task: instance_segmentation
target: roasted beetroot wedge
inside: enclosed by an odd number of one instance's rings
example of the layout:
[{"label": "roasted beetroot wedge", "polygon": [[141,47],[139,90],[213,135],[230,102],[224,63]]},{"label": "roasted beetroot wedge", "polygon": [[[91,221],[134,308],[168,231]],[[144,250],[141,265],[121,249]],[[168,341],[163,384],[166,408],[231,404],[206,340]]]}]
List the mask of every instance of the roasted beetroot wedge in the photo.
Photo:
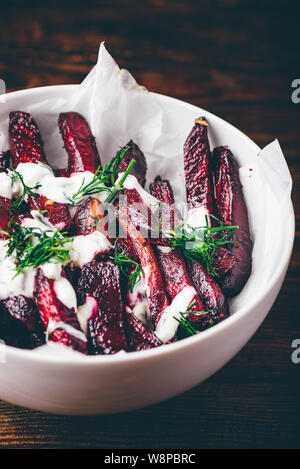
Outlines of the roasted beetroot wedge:
[{"label": "roasted beetroot wedge", "polygon": [[165,308],[169,305],[168,299],[163,280],[155,254],[151,245],[151,238],[145,238],[141,232],[143,228],[147,236],[149,225],[148,221],[151,217],[150,210],[143,202],[136,190],[124,190],[127,197],[127,204],[120,203],[118,209],[118,217],[120,225],[125,233],[132,243],[135,251],[140,262],[143,272],[144,281],[147,286],[147,296],[152,320],[154,324],[158,321]]},{"label": "roasted beetroot wedge", "polygon": [[209,310],[212,318],[215,322],[219,322],[229,316],[229,310],[228,303],[221,288],[208,273],[205,267],[199,262],[195,262],[189,261],[188,265],[191,277],[196,288],[204,305],[205,305],[205,310]]},{"label": "roasted beetroot wedge", "polygon": [[191,208],[202,206],[206,208],[209,214],[214,212],[213,187],[210,164],[210,150],[208,138],[208,122],[203,118],[195,119],[195,124],[190,133],[184,145],[184,164],[186,187],[187,201]]},{"label": "roasted beetroot wedge", "polygon": [[34,348],[45,343],[45,329],[33,300],[22,295],[11,297],[1,301],[1,309],[5,308],[11,318],[25,326],[24,336],[21,339],[22,344],[27,343],[27,348]]},{"label": "roasted beetroot wedge", "polygon": [[[208,122],[203,118],[195,119],[195,124],[190,133],[184,145],[184,164],[186,185],[187,201],[192,209],[201,207],[207,215],[214,214],[215,210],[214,194],[212,178],[211,155],[208,138]],[[228,304],[220,287],[204,266],[200,263],[189,262],[189,269],[194,284],[206,308],[212,311],[215,318],[224,319],[229,313]],[[202,226],[205,224],[204,220],[199,220],[197,226]]]},{"label": "roasted beetroot wedge", "polygon": [[46,158],[39,129],[33,117],[28,113],[20,111],[10,112],[9,119],[9,128],[10,150],[14,168],[20,163],[33,162],[41,162],[46,163]]},{"label": "roasted beetroot wedge", "polygon": [[73,231],[73,222],[70,216],[69,210],[67,205],[59,203],[52,201],[41,195],[37,194],[35,197],[29,197],[29,204],[31,209],[45,211],[45,217],[57,228],[63,231],[69,232]]},{"label": "roasted beetroot wedge", "polygon": [[125,329],[128,346],[128,351],[137,351],[150,349],[159,346],[163,344],[157,336],[151,330],[146,328],[140,320],[127,308],[125,315]]},{"label": "roasted beetroot wedge", "polygon": [[175,209],[175,203],[174,198],[173,191],[170,184],[168,180],[162,180],[158,175],[154,182],[150,184],[149,188],[151,195],[157,198],[162,204],[159,212],[161,232],[168,232],[176,227],[178,221],[178,217],[177,213]]},{"label": "roasted beetroot wedge", "polygon": [[[186,287],[195,287],[187,270],[186,264],[179,250],[173,250],[169,248],[157,246],[156,250],[161,271],[169,294],[172,300]],[[177,215],[174,206],[174,200],[173,191],[169,182],[156,178],[155,182],[150,185],[150,193],[163,203],[162,220],[166,219],[164,211],[171,207],[170,209],[173,213],[172,220],[177,219]],[[209,315],[197,316],[190,314],[189,317],[195,327],[202,330],[207,327],[211,326],[213,322]],[[192,303],[191,311],[204,311],[205,308],[196,290]]]},{"label": "roasted beetroot wedge", "polygon": [[38,268],[35,277],[34,296],[39,313],[45,327],[48,331],[48,339],[51,341],[60,343],[86,354],[87,352],[87,344],[83,333],[80,328],[76,312],[74,307],[69,308],[59,300],[55,288],[55,280],[50,279],[45,276],[41,268]]},{"label": "roasted beetroot wedge", "polygon": [[94,136],[92,134],[89,125],[83,116],[76,112],[66,112],[59,115],[59,127],[64,143],[65,148],[68,154],[68,176],[75,172],[91,171],[94,174],[101,163]]},{"label": "roasted beetroot wedge", "polygon": [[[20,163],[25,163],[29,162],[34,163],[40,162],[46,164],[47,162],[39,129],[36,123],[30,114],[19,111],[10,113],[9,129],[10,151],[14,168]],[[31,208],[35,209],[48,211],[47,217],[51,223],[58,227],[60,227],[67,231],[71,229],[72,223],[68,208],[66,205],[50,200],[37,194],[36,197],[30,196],[29,201]]]},{"label": "roasted beetroot wedge", "polygon": [[110,261],[104,262],[97,262],[93,261],[83,267],[78,284],[78,292],[81,297],[83,302],[87,296],[95,298],[98,304],[98,311],[89,318],[88,323],[88,333],[89,349],[92,354],[109,354],[116,353],[121,350],[127,350],[124,328],[123,317],[123,306],[120,288],[120,276],[118,267]]},{"label": "roasted beetroot wedge", "polygon": [[230,272],[224,278],[222,287],[228,296],[234,296],[239,293],[247,281],[250,275],[252,266],[252,244],[250,232],[247,207],[244,199],[242,187],[239,177],[239,168],[230,150],[226,147],[221,146],[215,149],[213,153],[214,172],[215,176],[217,213],[218,218],[226,225],[238,225],[239,227],[235,233],[235,244],[233,249],[233,253],[237,260]]},{"label": "roasted beetroot wedge", "polygon": [[136,144],[131,139],[126,146],[129,147],[128,151],[126,152],[118,169],[121,171],[125,171],[127,168],[131,160],[134,159],[136,162],[131,172],[132,175],[136,177],[140,185],[143,187],[145,186],[147,166],[144,154]]},{"label": "roasted beetroot wedge", "polygon": [[101,202],[97,199],[89,197],[78,206],[74,215],[73,219],[75,234],[78,235],[86,235],[98,230],[109,237],[107,229],[107,224],[105,220],[105,213],[104,208]]}]

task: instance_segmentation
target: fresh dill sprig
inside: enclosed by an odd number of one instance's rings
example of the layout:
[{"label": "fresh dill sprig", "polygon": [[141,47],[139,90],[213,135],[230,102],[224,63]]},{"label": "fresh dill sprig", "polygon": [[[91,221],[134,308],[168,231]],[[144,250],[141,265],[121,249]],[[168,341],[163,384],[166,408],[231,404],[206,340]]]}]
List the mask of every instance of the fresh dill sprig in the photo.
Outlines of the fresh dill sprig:
[{"label": "fresh dill sprig", "polygon": [[[191,311],[191,308],[197,303],[195,302],[194,302],[190,304],[185,312],[180,312],[180,317],[179,319],[174,316],[174,318],[185,331],[187,335],[194,335],[199,333],[199,331],[193,326],[192,322],[188,316],[188,314],[192,314],[196,316],[201,316],[208,315],[210,311]],[[210,327],[214,325],[214,320],[210,326]]]},{"label": "fresh dill sprig", "polygon": [[20,226],[19,224],[11,220],[8,225],[8,231],[0,230],[9,238],[7,256],[12,255],[15,251],[16,259],[16,276],[23,270],[26,268],[31,267],[35,268],[46,263],[61,263],[70,261],[70,247],[65,245],[73,241],[73,237],[68,237],[65,232],[55,231],[50,230],[43,231],[38,228],[29,228]]},{"label": "fresh dill sprig", "polygon": [[[111,258],[118,266],[122,274],[129,279],[129,288],[132,293],[135,284],[142,278],[142,268],[140,264],[129,257],[127,253],[129,249],[125,249],[121,252],[117,250],[117,239],[114,247],[115,249],[114,254]],[[134,270],[131,269],[134,265]]]},{"label": "fresh dill sprig", "polygon": [[166,235],[170,244],[174,248],[181,248],[183,253],[186,258],[192,261],[200,261],[204,262],[207,268],[208,272],[216,273],[212,265],[212,257],[216,249],[221,246],[231,247],[235,244],[234,233],[240,226],[229,226],[220,224],[220,226],[210,227],[207,215],[206,218],[206,226],[196,227],[196,228],[189,225],[184,225],[181,221],[174,230],[172,230]]},{"label": "fresh dill sprig", "polygon": [[26,195],[31,195],[29,196],[35,197],[38,195],[32,191],[36,190],[42,186],[38,183],[33,187],[28,186],[25,184],[23,176],[17,171],[14,169],[8,172],[9,177],[13,180],[19,180],[21,183],[23,187],[23,191],[21,195],[14,201],[10,208],[10,211],[14,212],[19,210],[20,207],[25,199]]},{"label": "fresh dill sprig", "polygon": [[115,196],[121,189],[124,182],[136,161],[132,159],[129,165],[117,186],[114,185],[117,177],[120,172],[118,169],[126,153],[130,148],[130,146],[124,146],[118,151],[114,157],[103,169],[99,165],[90,183],[86,184],[84,178],[77,192],[70,197],[65,194],[66,197],[71,205],[77,205],[82,201],[85,196],[90,196],[100,192],[108,192],[109,194],[105,202],[108,203],[112,201]]},{"label": "fresh dill sprig", "polygon": [[0,230],[0,233],[4,234],[8,238],[9,242],[8,245],[7,256],[11,256],[15,252],[17,258],[21,257],[29,242],[31,242],[31,238],[34,232],[34,228],[25,228],[21,226],[12,219],[8,223],[7,230]]}]

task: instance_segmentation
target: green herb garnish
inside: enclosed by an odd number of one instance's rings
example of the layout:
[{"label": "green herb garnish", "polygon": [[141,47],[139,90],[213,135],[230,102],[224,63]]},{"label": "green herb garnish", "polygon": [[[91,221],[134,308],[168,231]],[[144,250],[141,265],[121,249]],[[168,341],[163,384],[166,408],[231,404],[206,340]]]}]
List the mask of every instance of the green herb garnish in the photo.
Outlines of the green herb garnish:
[{"label": "green herb garnish", "polygon": [[38,195],[32,191],[36,190],[41,187],[41,184],[37,183],[34,187],[27,186],[24,181],[23,177],[19,172],[14,169],[8,172],[9,177],[13,180],[19,180],[21,183],[23,187],[23,192],[13,203],[10,208],[10,211],[14,212],[19,210],[19,209],[21,205],[25,199],[26,195],[31,195],[29,196],[35,197]]},{"label": "green herb garnish", "polygon": [[120,190],[123,190],[122,185],[129,174],[136,161],[132,159],[118,184],[115,187],[115,182],[118,175],[121,171],[118,169],[126,153],[130,148],[130,146],[125,146],[118,151],[115,156],[103,169],[99,166],[96,171],[91,182],[86,185],[84,180],[76,193],[69,197],[65,194],[71,205],[77,205],[82,201],[85,196],[89,196],[101,192],[108,192],[109,194],[104,203],[110,203]]},{"label": "green herb garnish", "polygon": [[[115,243],[115,250],[114,254],[111,258],[118,266],[121,272],[124,276],[128,277],[129,281],[129,288],[132,293],[135,284],[142,278],[142,266],[127,255],[128,249],[124,249],[123,251],[119,252],[117,249],[117,244],[118,238]],[[132,270],[132,266],[135,266],[134,270]]]},{"label": "green herb garnish", "polygon": [[43,231],[38,228],[29,228],[23,227],[11,220],[8,224],[8,228],[7,231],[1,230],[1,233],[5,234],[9,239],[7,256],[12,255],[15,251],[16,257],[16,276],[24,269],[30,267],[35,268],[46,263],[62,263],[70,261],[70,247],[65,245],[73,241],[73,237],[68,237],[66,233],[64,232],[49,230]]},{"label": "green herb garnish", "polygon": [[[194,335],[199,333],[199,332],[193,325],[191,320],[186,316],[190,313],[196,316],[201,316],[208,315],[210,311],[191,311],[191,309],[195,304],[197,302],[194,302],[190,304],[185,312],[180,312],[180,319],[179,319],[174,316],[174,318],[185,331],[187,335]],[[213,320],[210,326],[211,327],[215,324]]]},{"label": "green herb garnish", "polygon": [[206,226],[199,227],[195,228],[181,223],[173,230],[166,234],[164,234],[173,248],[181,248],[184,255],[187,259],[194,261],[200,261],[204,262],[207,268],[208,272],[216,273],[212,265],[212,257],[216,249],[221,246],[232,247],[235,242],[233,237],[235,230],[239,228],[239,226],[232,226],[222,225],[214,227],[209,226],[208,216],[206,216]]}]

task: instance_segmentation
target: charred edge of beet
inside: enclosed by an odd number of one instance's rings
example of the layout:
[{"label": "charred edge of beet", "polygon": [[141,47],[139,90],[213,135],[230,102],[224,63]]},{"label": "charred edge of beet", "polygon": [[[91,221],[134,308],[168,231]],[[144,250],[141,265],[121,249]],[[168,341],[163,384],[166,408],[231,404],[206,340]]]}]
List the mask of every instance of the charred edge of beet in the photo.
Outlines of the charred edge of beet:
[{"label": "charred edge of beet", "polygon": [[134,159],[136,162],[131,172],[131,175],[135,176],[142,187],[146,186],[145,185],[146,179],[147,165],[146,160],[144,154],[133,140],[130,140],[127,145],[129,149],[125,154],[121,163],[118,169],[121,171],[125,171],[130,163],[131,159]]}]

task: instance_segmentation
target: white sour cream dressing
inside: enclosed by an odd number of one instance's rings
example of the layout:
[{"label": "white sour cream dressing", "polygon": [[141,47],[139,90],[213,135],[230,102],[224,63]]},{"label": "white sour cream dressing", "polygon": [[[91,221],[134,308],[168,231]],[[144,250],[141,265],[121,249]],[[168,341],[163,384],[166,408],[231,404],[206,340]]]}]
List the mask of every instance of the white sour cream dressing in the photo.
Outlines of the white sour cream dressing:
[{"label": "white sour cream dressing", "polygon": [[78,307],[77,317],[81,328],[87,336],[88,319],[89,320],[95,312],[97,312],[98,306],[97,301],[94,297],[88,296],[87,296],[84,304]]},{"label": "white sour cream dressing", "polygon": [[200,207],[193,208],[189,210],[187,216],[185,220],[185,225],[188,225],[192,227],[192,228],[196,228],[206,226],[206,221],[205,216],[208,216],[208,222],[210,222],[209,213],[205,207],[203,206],[198,206]]},{"label": "white sour cream dressing", "polygon": [[[138,193],[143,201],[149,208],[153,209],[157,208],[160,204],[160,201],[145,190],[139,183],[136,177],[130,174],[129,174],[123,184],[123,187],[127,189],[135,189]],[[115,185],[117,185],[121,178],[122,177],[122,173],[120,173],[116,181]]]},{"label": "white sour cream dressing", "polygon": [[135,284],[132,292],[128,291],[127,297],[128,303],[130,308],[136,317],[146,326],[151,328],[150,311],[147,296],[148,287],[143,278]]},{"label": "white sour cream dressing", "polygon": [[15,267],[16,269],[15,259],[14,255],[6,257],[7,251],[7,240],[0,240],[0,299],[5,299],[11,296],[23,295],[27,297],[33,297],[34,281],[35,273],[34,269],[29,268],[24,270],[16,276]]},{"label": "white sour cream dressing", "polygon": [[158,323],[155,333],[160,340],[165,343],[172,339],[176,333],[178,326],[178,321],[174,318],[180,319],[181,317],[180,312],[184,313],[187,309],[190,304],[197,293],[194,287],[190,286],[185,286],[175,297],[170,305],[166,307]]},{"label": "white sour cream dressing", "polygon": [[82,268],[86,264],[94,259],[97,254],[106,252],[110,251],[113,247],[112,245],[104,234],[98,231],[95,231],[87,235],[75,236],[70,253],[70,257],[73,262],[77,265]]},{"label": "white sour cream dressing", "polygon": [[[50,167],[46,165],[38,163],[26,162],[28,163],[21,163],[17,166],[16,170],[23,178],[25,184],[30,187],[35,187],[38,183],[40,186],[35,192],[49,199],[59,203],[70,204],[68,197],[72,197],[79,189],[83,185],[89,184],[95,175],[89,171],[73,173],[70,177],[56,177]],[[0,173],[0,196],[11,199],[22,194],[23,187],[19,179],[12,179],[7,173]],[[102,201],[107,197],[108,192],[104,191],[94,195]]]}]

